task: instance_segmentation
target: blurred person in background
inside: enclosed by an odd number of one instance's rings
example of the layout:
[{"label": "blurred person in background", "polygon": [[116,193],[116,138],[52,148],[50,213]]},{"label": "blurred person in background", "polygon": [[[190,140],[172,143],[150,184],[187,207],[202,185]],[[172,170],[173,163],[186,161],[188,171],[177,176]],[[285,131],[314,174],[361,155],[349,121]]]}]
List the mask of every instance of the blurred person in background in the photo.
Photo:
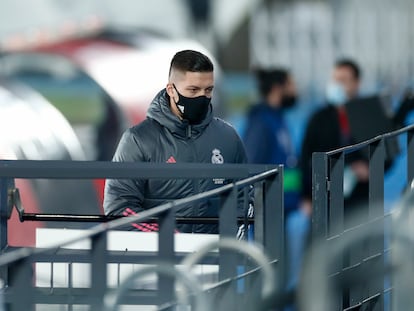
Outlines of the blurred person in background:
[{"label": "blurred person in background", "polygon": [[413,117],[412,113],[414,109],[414,89],[412,88],[407,88],[404,92],[403,96],[396,112],[393,119],[395,128],[400,128],[409,125],[410,121],[412,121]]},{"label": "blurred person in background", "polygon": [[[306,210],[311,211],[312,191],[312,154],[315,152],[327,152],[353,143],[351,135],[351,130],[345,104],[351,100],[358,98],[361,80],[361,71],[357,63],[349,59],[341,59],[336,62],[333,69],[331,79],[326,88],[326,101],[329,104],[318,111],[311,117],[306,129],[301,150],[302,150],[301,159],[302,173],[303,205]],[[368,204],[368,184],[369,170],[367,160],[361,155],[354,155],[346,159],[346,164],[344,175],[345,219],[349,215],[354,213],[359,207]]]},{"label": "blurred person in background", "polygon": [[246,131],[244,137],[244,141],[249,162],[257,164],[284,164],[284,197],[286,230],[287,238],[286,242],[287,258],[289,263],[288,282],[288,289],[292,289],[297,285],[309,224],[309,216],[299,208],[300,196],[300,176],[297,164],[297,157],[289,130],[286,123],[285,116],[286,111],[295,105],[297,97],[296,85],[290,73],[283,68],[256,70],[256,76],[261,98],[257,104],[253,106],[247,116]]},{"label": "blurred person in background", "polygon": [[[213,108],[211,102],[214,85],[213,63],[207,56],[199,52],[190,50],[185,50],[177,53],[172,59],[166,88],[160,91],[155,97],[149,107],[146,120],[139,124],[129,129],[123,134],[113,158],[117,162],[141,162],[164,163],[206,163],[220,164],[225,163],[246,163],[247,159],[242,142],[234,129],[227,123],[213,116]],[[114,215],[127,216],[136,214],[169,201],[186,197],[222,186],[225,181],[221,179],[213,179],[147,180],[111,179],[106,181],[104,201],[105,215]],[[218,217],[219,207],[216,199],[206,202],[188,205],[176,213],[178,217]],[[218,233],[218,225],[198,225],[181,224],[176,227],[180,232],[195,233]],[[129,229],[136,229],[142,231],[157,231],[159,227],[155,224],[133,224]],[[235,227],[235,236],[238,231]]]},{"label": "blurred person in background", "polygon": [[111,160],[113,156],[120,138],[120,135],[126,127],[119,121],[122,117],[120,112],[112,98],[108,94],[104,93],[102,95],[102,101],[104,108],[104,114],[102,119],[97,127],[96,144],[98,148],[97,153],[97,161],[107,161]]}]

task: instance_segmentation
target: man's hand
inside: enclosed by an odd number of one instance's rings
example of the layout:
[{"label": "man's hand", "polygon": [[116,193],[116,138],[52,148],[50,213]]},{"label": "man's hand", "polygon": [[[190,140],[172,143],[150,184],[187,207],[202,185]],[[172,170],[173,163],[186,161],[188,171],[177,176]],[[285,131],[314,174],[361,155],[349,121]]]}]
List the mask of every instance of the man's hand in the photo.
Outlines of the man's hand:
[{"label": "man's hand", "polygon": [[312,213],[312,201],[310,199],[306,198],[307,199],[303,199],[300,204],[300,208],[304,214],[310,217]]},{"label": "man's hand", "polygon": [[363,161],[356,161],[351,164],[351,167],[357,178],[359,182],[367,182],[369,178],[369,167],[367,162]]}]

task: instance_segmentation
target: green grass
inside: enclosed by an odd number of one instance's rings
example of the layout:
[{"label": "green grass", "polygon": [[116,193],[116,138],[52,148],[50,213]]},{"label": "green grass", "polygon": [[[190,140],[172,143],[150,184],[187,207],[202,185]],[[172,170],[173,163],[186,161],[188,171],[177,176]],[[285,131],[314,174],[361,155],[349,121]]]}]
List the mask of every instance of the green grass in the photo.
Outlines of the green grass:
[{"label": "green grass", "polygon": [[58,94],[48,94],[47,98],[68,120],[72,124],[98,124],[102,119],[104,115],[103,105],[98,99],[91,96],[70,95]]}]

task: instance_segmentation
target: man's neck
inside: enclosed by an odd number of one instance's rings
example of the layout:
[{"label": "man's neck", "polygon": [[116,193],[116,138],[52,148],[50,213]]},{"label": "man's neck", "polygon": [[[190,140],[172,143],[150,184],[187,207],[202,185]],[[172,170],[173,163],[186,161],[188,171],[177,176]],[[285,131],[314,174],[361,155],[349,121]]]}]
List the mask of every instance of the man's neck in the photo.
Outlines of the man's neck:
[{"label": "man's neck", "polygon": [[169,99],[170,101],[170,108],[173,114],[179,118],[181,120],[182,120],[182,116],[181,113],[178,108],[175,102],[174,103],[174,99],[170,97]]}]

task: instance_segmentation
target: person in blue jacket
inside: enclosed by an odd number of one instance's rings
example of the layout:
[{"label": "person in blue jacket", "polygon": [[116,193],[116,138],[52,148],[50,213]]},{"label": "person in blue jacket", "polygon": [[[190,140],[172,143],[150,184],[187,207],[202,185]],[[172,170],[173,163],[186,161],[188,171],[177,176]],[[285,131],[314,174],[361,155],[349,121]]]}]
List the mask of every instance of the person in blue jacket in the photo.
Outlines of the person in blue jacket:
[{"label": "person in blue jacket", "polygon": [[289,266],[288,277],[288,288],[293,289],[298,281],[303,254],[309,226],[309,212],[300,208],[301,194],[301,178],[297,164],[297,157],[285,119],[285,111],[294,106],[296,102],[297,91],[293,78],[287,70],[281,69],[273,69],[269,70],[257,70],[256,75],[261,98],[259,102],[252,107],[247,117],[246,130],[243,138],[249,163],[262,164],[284,164],[284,192],[286,240],[286,248]]}]

